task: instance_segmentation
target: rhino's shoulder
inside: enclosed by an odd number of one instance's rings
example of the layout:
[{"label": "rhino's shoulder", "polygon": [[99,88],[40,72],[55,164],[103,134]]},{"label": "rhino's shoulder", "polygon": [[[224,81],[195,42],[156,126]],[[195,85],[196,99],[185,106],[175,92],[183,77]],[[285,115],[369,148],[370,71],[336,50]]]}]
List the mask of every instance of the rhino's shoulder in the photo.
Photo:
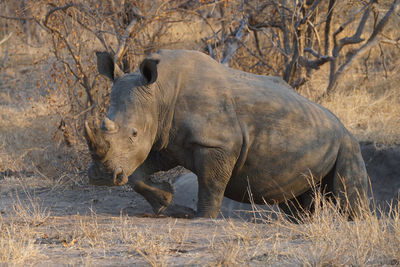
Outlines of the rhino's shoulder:
[{"label": "rhino's shoulder", "polygon": [[194,50],[185,50],[179,49],[175,50],[165,49],[160,49],[156,54],[160,55],[162,57],[170,57],[172,56],[176,58],[182,57],[191,58],[206,58],[210,59],[214,61],[213,59],[204,53]]},{"label": "rhino's shoulder", "polygon": [[278,76],[264,76],[268,78],[272,81],[272,82],[276,84],[286,88],[287,89],[294,91],[295,91],[287,82],[280,77]]},{"label": "rhino's shoulder", "polygon": [[198,51],[192,50],[175,50],[161,49],[157,53],[149,55],[149,57],[173,64],[177,64],[174,66],[178,68],[181,67],[196,64],[203,64],[209,66],[214,65],[216,68],[218,64],[221,68],[223,66],[216,61],[212,58],[204,53]]},{"label": "rhino's shoulder", "polygon": [[286,92],[292,94],[297,94],[296,90],[295,90],[285,81],[281,78],[277,76],[268,76],[255,74],[237,70],[230,68],[230,72],[234,78],[233,80],[237,81],[243,84],[253,85],[256,87],[271,90],[283,91],[282,93]]},{"label": "rhino's shoulder", "polygon": [[297,94],[297,91],[292,88],[287,82],[280,77],[276,76],[269,76],[255,75],[257,76],[265,83],[267,87],[274,88],[278,90],[286,90],[290,92],[291,93]]}]

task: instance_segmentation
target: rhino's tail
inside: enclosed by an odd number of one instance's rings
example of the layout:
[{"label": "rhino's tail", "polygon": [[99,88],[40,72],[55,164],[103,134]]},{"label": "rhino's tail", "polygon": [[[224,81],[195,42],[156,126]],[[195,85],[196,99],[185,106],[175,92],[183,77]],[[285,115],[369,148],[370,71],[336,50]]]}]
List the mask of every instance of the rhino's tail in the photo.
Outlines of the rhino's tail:
[{"label": "rhino's tail", "polygon": [[350,212],[351,217],[356,216],[361,216],[364,208],[368,207],[368,198],[367,194],[368,186],[368,177],[365,165],[361,153],[360,147],[358,142],[350,133],[346,133],[343,138],[341,144],[338,154],[333,179],[333,192],[340,202],[342,208]]}]

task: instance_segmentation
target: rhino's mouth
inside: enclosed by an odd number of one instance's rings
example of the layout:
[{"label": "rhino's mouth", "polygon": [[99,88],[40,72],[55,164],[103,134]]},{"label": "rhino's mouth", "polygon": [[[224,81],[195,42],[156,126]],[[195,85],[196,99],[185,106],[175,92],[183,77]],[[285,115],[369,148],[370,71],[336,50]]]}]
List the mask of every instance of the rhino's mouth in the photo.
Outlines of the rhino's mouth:
[{"label": "rhino's mouth", "polygon": [[119,167],[115,169],[113,173],[113,181],[114,185],[119,186],[125,185],[128,181],[128,177],[125,173],[121,167]]},{"label": "rhino's mouth", "polygon": [[102,168],[99,169],[99,167],[92,163],[88,170],[88,172],[89,184],[93,185],[102,186],[120,186],[125,185],[128,181],[128,177],[125,173],[121,167],[117,168],[113,171],[109,172]]}]

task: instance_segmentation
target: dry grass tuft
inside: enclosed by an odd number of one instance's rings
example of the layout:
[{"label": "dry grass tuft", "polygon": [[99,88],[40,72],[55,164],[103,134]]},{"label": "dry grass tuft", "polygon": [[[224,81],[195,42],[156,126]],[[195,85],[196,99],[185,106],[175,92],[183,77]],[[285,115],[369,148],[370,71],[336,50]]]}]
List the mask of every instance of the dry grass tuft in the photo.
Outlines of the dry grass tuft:
[{"label": "dry grass tuft", "polygon": [[28,225],[37,226],[42,224],[50,218],[50,211],[47,207],[43,207],[42,202],[35,195],[35,193],[31,194],[25,187],[23,187],[25,196],[26,196],[26,200],[21,200],[18,193],[15,194],[15,198],[13,206],[13,209],[17,218],[18,218]]},{"label": "dry grass tuft", "polygon": [[[105,236],[108,232],[104,225],[100,225],[98,222],[97,216],[95,212],[93,211],[92,210],[90,216],[88,216],[80,217],[79,222],[79,232],[82,239],[83,240],[87,242],[92,248],[106,248],[107,246],[106,240]],[[74,240],[76,239],[71,239]]]},{"label": "dry grass tuft", "polygon": [[[342,212],[340,207],[324,197],[320,191],[315,190],[315,211],[311,213],[303,213],[298,220],[302,222],[296,225],[278,214],[278,220],[271,220],[269,214],[260,214],[265,219],[263,223],[268,224],[276,230],[274,238],[269,242],[273,244],[273,250],[264,253],[264,259],[283,261],[290,265],[297,264],[304,266],[342,266],[391,265],[400,263],[400,249],[399,227],[400,217],[398,205],[387,214],[367,208],[363,204],[360,208],[362,214],[353,221],[349,221],[347,215]],[[257,238],[263,239],[263,235]]]},{"label": "dry grass tuft", "polygon": [[246,258],[243,257],[245,250],[246,252],[245,246],[239,238],[235,240],[230,240],[226,241],[222,240],[222,241],[216,244],[211,243],[210,249],[214,258],[214,261],[209,262],[208,266],[244,266]]},{"label": "dry grass tuft", "polygon": [[154,225],[144,229],[136,226],[132,220],[127,217],[120,216],[119,223],[120,223],[118,231],[120,240],[124,243],[128,245],[129,249],[134,251],[143,258],[146,262],[152,266],[167,266],[168,260],[172,251],[178,251],[184,242],[185,236],[181,234],[174,234],[170,225],[167,229],[163,228],[161,229]]},{"label": "dry grass tuft", "polygon": [[0,215],[0,265],[4,264],[21,264],[28,263],[31,259],[40,255],[40,251],[38,247],[34,245],[34,237],[33,239],[34,232],[29,225],[20,225],[13,223],[6,223]]}]

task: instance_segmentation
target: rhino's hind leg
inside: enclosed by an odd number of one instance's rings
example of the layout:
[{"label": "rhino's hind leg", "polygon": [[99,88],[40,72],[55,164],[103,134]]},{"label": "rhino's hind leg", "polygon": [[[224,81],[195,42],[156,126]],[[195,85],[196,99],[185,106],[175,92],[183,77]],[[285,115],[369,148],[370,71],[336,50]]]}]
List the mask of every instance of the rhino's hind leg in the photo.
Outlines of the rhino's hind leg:
[{"label": "rhino's hind leg", "polygon": [[303,217],[304,217],[305,213],[309,213],[313,212],[313,207],[314,193],[312,189],[309,189],[309,190],[297,197],[279,204],[279,209],[286,214],[288,219],[293,222],[296,223],[301,222]]},{"label": "rhino's hind leg", "polygon": [[334,173],[332,187],[333,185],[333,192],[339,201],[341,207],[344,211],[348,211],[351,217],[362,215],[362,210],[364,207],[368,207],[367,197],[368,183],[368,178],[364,162],[361,153],[359,144],[351,135],[346,134],[343,138],[338,154],[335,171]]},{"label": "rhino's hind leg", "polygon": [[[280,210],[284,212],[287,216],[290,221],[297,223],[302,222],[305,217],[314,213],[317,207],[322,207],[326,200],[333,201],[335,204],[335,199],[333,195],[333,185],[334,175],[336,168],[335,165],[330,172],[324,177],[319,181],[315,181],[315,184],[309,190],[293,199],[279,204]],[[317,200],[320,203],[316,203]]]}]

